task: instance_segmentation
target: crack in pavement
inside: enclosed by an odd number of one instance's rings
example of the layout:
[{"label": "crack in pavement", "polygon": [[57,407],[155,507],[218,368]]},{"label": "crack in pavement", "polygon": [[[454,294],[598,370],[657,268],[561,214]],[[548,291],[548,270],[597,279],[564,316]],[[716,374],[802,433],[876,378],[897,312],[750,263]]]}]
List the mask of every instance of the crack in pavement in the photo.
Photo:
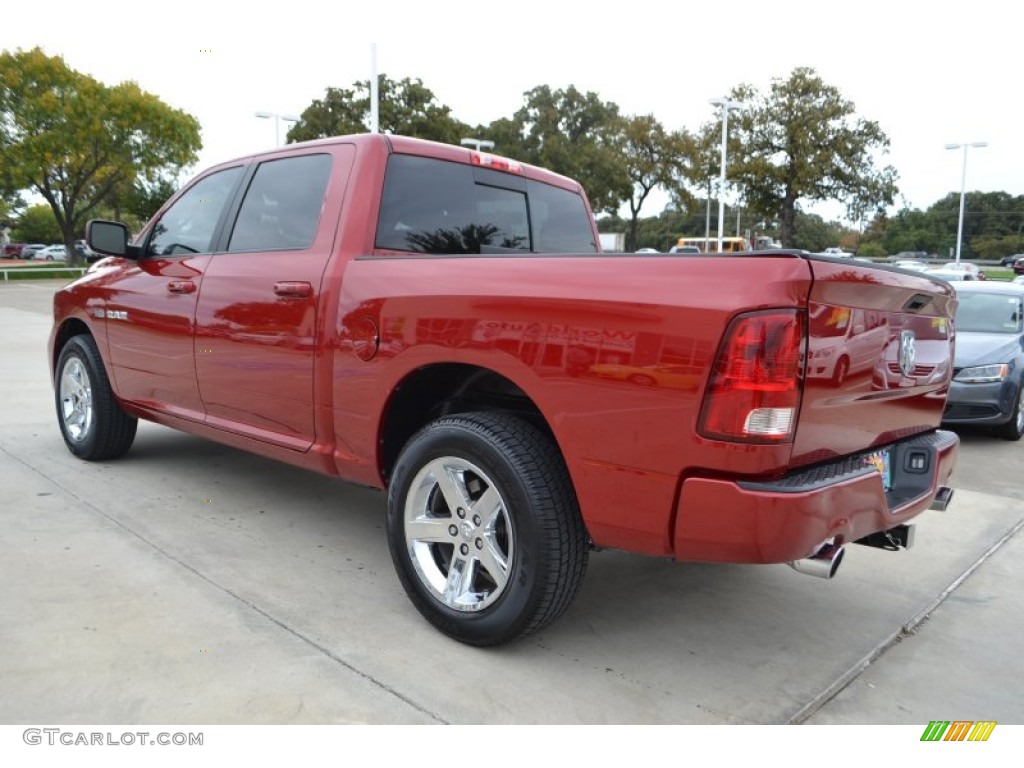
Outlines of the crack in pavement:
[{"label": "crack in pavement", "polygon": [[916,633],[918,627],[928,620],[931,614],[941,605],[984,563],[1020,531],[1024,526],[1024,518],[1021,518],[972,564],[921,610],[894,632],[873,648],[870,652],[857,662],[787,720],[785,724],[802,724],[850,685],[873,664],[886,654],[889,650]]},{"label": "crack in pavement", "polygon": [[145,545],[261,616],[284,631],[312,647],[336,663],[440,724],[451,724],[447,720],[385,683],[347,661],[320,643],[287,624],[256,604],[236,593],[162,547],[122,521],[99,508],[53,478],[46,475],[11,452],[1,445],[0,451],[38,476],[45,482],[51,484],[87,508],[145,544]]}]

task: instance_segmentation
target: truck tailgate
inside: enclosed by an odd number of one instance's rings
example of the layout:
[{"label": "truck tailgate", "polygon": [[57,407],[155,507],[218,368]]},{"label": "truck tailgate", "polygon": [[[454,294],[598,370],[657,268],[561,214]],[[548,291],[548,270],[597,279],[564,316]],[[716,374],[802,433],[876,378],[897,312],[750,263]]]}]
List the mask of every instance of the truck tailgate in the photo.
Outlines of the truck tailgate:
[{"label": "truck tailgate", "polygon": [[940,421],[952,371],[954,293],[950,285],[901,271],[810,258],[814,280],[808,302],[808,345],[806,353],[805,385],[791,463],[795,467],[865,450],[936,428]]}]

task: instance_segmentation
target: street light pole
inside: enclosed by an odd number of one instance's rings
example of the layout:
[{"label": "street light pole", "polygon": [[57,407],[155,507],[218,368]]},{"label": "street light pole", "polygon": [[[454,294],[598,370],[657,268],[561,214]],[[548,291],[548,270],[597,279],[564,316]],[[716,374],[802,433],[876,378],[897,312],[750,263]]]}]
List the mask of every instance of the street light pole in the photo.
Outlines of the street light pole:
[{"label": "street light pole", "polygon": [[258,111],[253,114],[258,118],[265,119],[274,119],[275,127],[275,147],[280,147],[280,123],[282,120],[293,123],[301,120],[301,118],[293,115],[281,114],[265,111]]},{"label": "street light pole", "polygon": [[461,146],[473,147],[478,151],[494,149],[494,141],[474,138],[462,138],[460,142]]},{"label": "street light pole", "polygon": [[744,106],[742,102],[733,101],[723,97],[709,100],[710,104],[721,108],[722,119],[721,166],[719,196],[718,235],[718,253],[722,254],[724,227],[724,201],[723,197],[726,177],[726,157],[728,122],[728,115],[730,110],[739,110]]},{"label": "street light pole", "polygon": [[967,156],[969,148],[981,148],[987,146],[987,142],[974,142],[970,143],[952,143],[944,145],[946,150],[963,149],[963,153],[962,174],[957,237],[956,248],[955,263],[959,265],[961,258],[961,250],[965,203],[966,176]]}]

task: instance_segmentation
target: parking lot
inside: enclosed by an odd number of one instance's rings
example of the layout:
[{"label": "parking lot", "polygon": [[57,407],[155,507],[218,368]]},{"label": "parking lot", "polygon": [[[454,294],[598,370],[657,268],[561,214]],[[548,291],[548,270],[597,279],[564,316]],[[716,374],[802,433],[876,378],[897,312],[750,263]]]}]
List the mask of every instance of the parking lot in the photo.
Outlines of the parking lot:
[{"label": "parking lot", "polygon": [[384,496],[143,422],[133,450],[118,462],[86,464],[68,454],[56,425],[45,350],[51,319],[50,299],[59,282],[20,281],[0,284],[0,332],[5,390],[0,406],[0,504],[5,546],[0,565],[0,680],[0,723],[720,723],[925,724],[938,718],[1024,723],[1024,691],[1024,659],[1019,652],[1024,629],[1024,482],[1020,481],[1024,445],[965,432],[950,510],[922,515],[914,549],[897,554],[851,546],[835,581],[814,580],[783,566],[749,567],[677,563],[612,552],[594,553],[582,593],[566,614],[543,632],[511,646],[486,651],[462,646],[434,631],[410,605],[393,571],[384,536]]}]

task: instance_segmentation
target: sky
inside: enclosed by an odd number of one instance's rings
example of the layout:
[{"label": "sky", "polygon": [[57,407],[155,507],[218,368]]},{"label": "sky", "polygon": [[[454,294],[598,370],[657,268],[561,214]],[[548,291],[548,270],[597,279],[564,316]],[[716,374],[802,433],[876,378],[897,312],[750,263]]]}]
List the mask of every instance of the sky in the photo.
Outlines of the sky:
[{"label": "sky", "polygon": [[[945,144],[986,141],[988,147],[968,150],[966,189],[1024,195],[1024,96],[1021,91],[1024,3],[975,0],[971,3],[860,0],[849,3],[791,0],[697,3],[645,0],[597,3],[525,0],[497,4],[391,0],[385,3],[262,2],[234,4],[188,0],[155,4],[112,0],[17,2],[0,18],[0,50],[39,47],[109,85],[128,80],[199,118],[204,146],[193,172],[222,161],[275,146],[275,121],[255,118],[257,110],[297,116],[328,87],[347,87],[370,76],[372,44],[376,44],[377,71],[393,79],[419,78],[457,118],[473,126],[509,116],[522,106],[525,92],[541,84],[595,92],[627,115],[653,114],[668,130],[696,130],[715,115],[708,101],[745,82],[767,92],[773,78],[786,79],[795,67],[808,66],[855,105],[856,116],[876,121],[892,142],[881,162],[896,167],[900,192],[895,207],[925,208],[948,193],[960,191],[964,152],[944,149]],[[839,215],[840,207],[814,209],[828,218]]]}]

